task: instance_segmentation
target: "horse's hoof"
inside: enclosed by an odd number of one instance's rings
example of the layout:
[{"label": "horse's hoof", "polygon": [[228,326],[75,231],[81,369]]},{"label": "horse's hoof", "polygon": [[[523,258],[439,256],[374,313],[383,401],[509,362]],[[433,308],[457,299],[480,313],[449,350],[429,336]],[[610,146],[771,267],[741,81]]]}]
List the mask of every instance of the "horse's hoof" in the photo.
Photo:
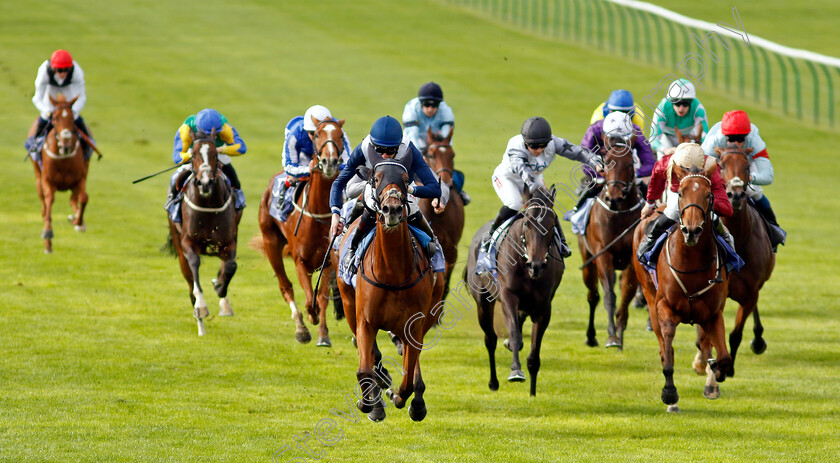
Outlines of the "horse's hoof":
[{"label": "horse's hoof", "polygon": [[666,410],[669,413],[677,413],[680,411],[679,407],[675,404],[671,405],[668,405],[668,406]]},{"label": "horse's hoof", "polygon": [[676,387],[672,386],[667,388],[667,386],[662,388],[661,398],[662,402],[668,405],[673,405],[677,403],[679,399],[678,393]]},{"label": "horse's hoof", "polygon": [[610,336],[607,341],[605,345],[605,347],[609,348],[612,347],[616,347],[620,350],[623,348],[621,340],[618,337],[614,336]]},{"label": "horse's hoof", "polygon": [[362,400],[358,400],[356,404],[357,408],[363,413],[371,413],[373,410],[373,406],[367,404]]},{"label": "horse's hoof", "polygon": [[232,310],[231,306],[227,298],[222,298],[224,299],[220,299],[219,303],[220,307],[219,316],[233,316],[234,314]]},{"label": "horse's hoof", "polygon": [[386,416],[385,413],[384,408],[378,407],[373,409],[368,415],[368,419],[373,422],[378,422],[384,420]]},{"label": "horse's hoof", "polygon": [[80,232],[85,232],[86,230],[86,225],[82,224],[83,225],[78,225],[74,226],[75,231]]},{"label": "horse's hoof", "polygon": [[508,381],[511,382],[523,382],[526,380],[526,376],[524,374],[521,370],[512,370],[510,376],[508,377]]},{"label": "horse's hoof", "polygon": [[355,336],[351,336],[351,341],[354,347],[358,348],[357,344],[357,341]]},{"label": "horse's hoof", "polygon": [[52,254],[53,252],[54,251],[50,248],[44,250],[45,254]]},{"label": "horse's hoof", "polygon": [[396,405],[396,400],[398,396],[398,394],[394,391],[392,389],[388,388],[389,389],[385,389],[385,394],[388,399],[389,400]]},{"label": "horse's hoof", "polygon": [[493,391],[498,391],[499,387],[499,384],[497,380],[491,380],[488,385],[490,390]]},{"label": "horse's hoof", "polygon": [[316,314],[307,313],[310,324],[314,325],[318,325],[319,323],[319,316],[316,312]]},{"label": "horse's hoof", "polygon": [[653,331],[653,327],[652,327],[650,319],[648,318],[646,326],[646,331],[651,332]]},{"label": "horse's hoof", "polygon": [[73,214],[69,214],[67,218],[68,222],[72,222],[71,223],[75,220],[75,216]]},{"label": "horse's hoof", "polygon": [[311,341],[311,336],[308,330],[304,330],[302,331],[296,331],[295,335],[296,341],[300,343],[305,344]]},{"label": "horse's hoof", "polygon": [[415,407],[413,403],[409,407],[408,414],[411,419],[416,422],[422,421],[426,417],[427,413],[427,410],[424,404],[417,407]]},{"label": "horse's hoof", "polygon": [[596,338],[587,338],[586,342],[585,340],[585,345],[589,346],[590,347],[597,347],[599,344]]},{"label": "horse's hoof", "polygon": [[50,239],[54,238],[54,233],[52,229],[48,230],[43,230],[42,233],[41,238],[47,240],[45,239]]},{"label": "horse's hoof", "polygon": [[703,393],[704,397],[708,399],[716,399],[720,397],[720,389],[718,385],[712,386],[705,386]]},{"label": "horse's hoof", "polygon": [[331,342],[329,338],[330,337],[319,337],[318,342],[317,340],[316,346],[321,347],[331,347]]},{"label": "horse's hoof", "polygon": [[766,351],[767,345],[766,341],[762,338],[754,338],[750,343],[750,347],[753,352],[760,355]]}]

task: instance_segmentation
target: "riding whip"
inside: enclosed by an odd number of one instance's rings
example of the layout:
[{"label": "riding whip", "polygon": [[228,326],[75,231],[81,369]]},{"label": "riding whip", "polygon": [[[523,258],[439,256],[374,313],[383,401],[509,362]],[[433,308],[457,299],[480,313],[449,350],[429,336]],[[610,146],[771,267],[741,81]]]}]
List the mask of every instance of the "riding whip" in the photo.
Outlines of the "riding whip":
[{"label": "riding whip", "polygon": [[153,177],[166,172],[177,168],[181,166],[183,164],[177,164],[161,171],[155,173],[132,181],[133,184],[135,184]]},{"label": "riding whip", "polygon": [[316,307],[317,301],[318,291],[320,284],[323,272],[328,258],[334,243],[334,240],[341,234],[336,234],[332,236],[332,237],[319,270],[319,275],[317,279],[313,294],[313,306],[308,309],[314,311]]}]

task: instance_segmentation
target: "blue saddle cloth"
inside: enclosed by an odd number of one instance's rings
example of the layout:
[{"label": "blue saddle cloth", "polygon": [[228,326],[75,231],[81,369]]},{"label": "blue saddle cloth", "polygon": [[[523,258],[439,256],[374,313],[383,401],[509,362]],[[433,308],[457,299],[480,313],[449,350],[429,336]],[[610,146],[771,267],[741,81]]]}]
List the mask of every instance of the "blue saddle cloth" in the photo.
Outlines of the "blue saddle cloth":
[{"label": "blue saddle cloth", "polygon": [[[642,256],[639,260],[645,268],[653,277],[654,286],[658,287],[657,274],[657,267],[658,257],[669,236],[675,231],[677,226],[673,225],[667,232],[659,236],[649,251]],[[726,272],[739,271],[744,264],[744,262],[737,253],[726,241],[723,237],[715,233],[714,237],[719,249],[721,250]]]},{"label": "blue saddle cloth", "polygon": [[269,212],[269,215],[281,222],[285,222],[294,207],[294,197],[296,188],[291,187],[286,189],[282,202],[278,200],[280,195],[281,187],[287,178],[287,174],[283,173],[275,177],[272,185]]}]

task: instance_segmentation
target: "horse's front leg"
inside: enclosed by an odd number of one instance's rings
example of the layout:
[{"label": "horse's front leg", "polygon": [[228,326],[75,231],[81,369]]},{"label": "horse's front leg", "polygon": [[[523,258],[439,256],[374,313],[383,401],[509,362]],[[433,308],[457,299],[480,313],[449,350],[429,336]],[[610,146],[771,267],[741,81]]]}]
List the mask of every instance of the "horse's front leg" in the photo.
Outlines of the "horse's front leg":
[{"label": "horse's front leg", "polygon": [[715,378],[712,367],[709,363],[711,359],[712,349],[711,338],[701,325],[697,325],[697,332],[698,339],[696,344],[698,349],[695,359],[692,365],[698,375],[706,375],[707,379],[704,387],[703,396],[709,399],[717,399],[720,395],[720,391],[718,383]]},{"label": "horse's front leg", "polygon": [[[598,288],[597,268],[595,263],[591,263],[582,269],[582,274],[584,283],[588,290],[587,295],[587,299],[589,306],[589,313],[588,326],[586,334],[587,338],[585,342],[588,347],[596,347],[598,344],[594,322],[595,312],[600,299]],[[580,248],[583,249],[582,256],[588,256],[584,254],[585,250],[581,243]],[[586,238],[580,237],[581,242]]]},{"label": "horse's front leg", "polygon": [[742,337],[746,322],[749,317],[753,312],[757,303],[758,296],[757,292],[747,299],[741,302],[737,312],[733,329],[729,335],[729,346],[731,350],[730,354],[733,362],[732,375],[734,375],[734,362],[742,340]]},{"label": "horse's front leg", "polygon": [[205,333],[203,323],[203,319],[210,315],[203,294],[199,279],[199,274],[200,258],[199,254],[186,243],[182,241],[182,245],[184,250],[184,256],[189,266],[192,275],[193,283],[192,293],[194,300],[194,316],[197,321],[198,329],[198,335],[202,337]]},{"label": "horse's front leg", "polygon": [[305,264],[302,259],[295,258],[295,267],[299,283],[305,294],[305,307],[311,324],[316,325],[319,323],[319,309],[313,305],[315,297],[313,293],[312,278],[307,269]]},{"label": "horse's front leg", "polygon": [[726,335],[723,316],[723,307],[720,307],[716,315],[714,315],[710,324],[704,325],[704,329],[709,336],[714,347],[717,353],[715,365],[713,367],[715,378],[718,382],[724,382],[727,376],[731,376],[734,374],[733,370],[733,362],[728,350],[726,343]]},{"label": "horse's front leg", "polygon": [[[762,325],[760,319],[757,304],[753,312],[754,324],[754,339],[752,340],[750,345],[751,349],[754,353],[759,355],[765,352],[767,345],[766,341],[763,338],[763,333],[764,329]],[[734,363],[734,356],[733,361]]]},{"label": "horse's front leg", "polygon": [[85,208],[88,201],[88,196],[86,192],[86,179],[82,178],[72,189],[70,201],[74,214],[70,219],[76,231],[82,232],[86,231],[86,225],[83,218]]},{"label": "horse's front leg", "polygon": [[665,385],[662,390],[661,397],[662,402],[668,405],[667,411],[672,412],[680,411],[677,405],[679,398],[678,393],[673,381],[674,365],[674,357],[673,342],[677,324],[670,315],[670,308],[662,301],[657,302],[658,311],[658,315],[659,330],[655,329],[660,340],[660,351],[663,369],[663,374],[665,378]]},{"label": "horse's front leg", "polygon": [[315,297],[319,310],[319,338],[316,346],[325,347],[331,347],[331,341],[329,337],[329,330],[327,324],[327,319],[326,314],[329,301],[329,296],[331,288],[330,282],[334,277],[331,267],[323,270],[323,274],[321,277],[321,284]]},{"label": "horse's front leg", "polygon": [[43,196],[42,201],[42,216],[44,223],[44,228],[41,236],[45,241],[45,253],[52,253],[52,245],[51,241],[54,236],[51,219],[51,209],[54,202],[56,188],[52,184],[47,184],[42,181],[42,192]]},{"label": "horse's front leg", "polygon": [[422,378],[419,360],[416,363],[414,375],[414,399],[412,400],[408,410],[409,416],[413,421],[422,421],[425,417],[427,413],[427,409],[423,398],[426,386]]},{"label": "horse's front leg", "polygon": [[621,299],[616,314],[617,336],[623,348],[623,336],[627,326],[629,315],[629,306],[631,301],[635,295],[639,285],[634,269],[629,264],[626,269],[621,272],[620,286],[621,290]]},{"label": "horse's front leg", "polygon": [[237,269],[236,256],[236,244],[234,241],[225,252],[220,253],[220,257],[222,262],[217,278],[214,282],[214,288],[220,299],[219,303],[220,307],[219,316],[233,316],[234,314],[229,300],[227,296],[228,287]]},{"label": "horse's front leg", "polygon": [[367,322],[360,319],[356,329],[357,341],[357,345],[359,356],[359,368],[357,372],[357,380],[359,383],[361,391],[361,398],[357,403],[358,410],[368,414],[368,418],[372,421],[382,421],[385,417],[384,407],[381,400],[381,393],[373,370],[375,357],[374,348],[375,339],[377,330]]},{"label": "horse's front leg", "polygon": [[519,353],[523,345],[521,329],[522,324],[519,318],[519,297],[508,291],[502,293],[501,300],[505,316],[505,320],[509,335],[508,342],[508,346],[512,352],[512,357],[511,372],[508,378],[508,382],[524,382],[526,378],[521,369],[521,365],[519,357]]},{"label": "horse's front leg", "polygon": [[616,311],[616,299],[614,287],[616,278],[615,271],[612,261],[612,254],[607,252],[597,258],[598,277],[601,284],[604,295],[603,304],[607,314],[608,328],[608,338],[605,347],[615,347],[622,348],[621,342],[616,335],[615,313]]},{"label": "horse's front leg", "polygon": [[540,310],[543,315],[536,318],[532,318],[531,351],[527,358],[527,365],[531,379],[530,390],[530,395],[535,397],[536,393],[537,376],[540,368],[540,355],[541,343],[545,332],[550,320],[551,312],[550,301],[548,306]]}]

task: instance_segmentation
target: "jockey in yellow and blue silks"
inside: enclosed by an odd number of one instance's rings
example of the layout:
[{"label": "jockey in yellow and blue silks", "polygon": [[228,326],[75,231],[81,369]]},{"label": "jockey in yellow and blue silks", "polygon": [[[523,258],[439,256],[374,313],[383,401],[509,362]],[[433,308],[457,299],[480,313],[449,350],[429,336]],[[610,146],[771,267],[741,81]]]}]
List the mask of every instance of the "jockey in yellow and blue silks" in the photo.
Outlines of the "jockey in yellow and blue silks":
[{"label": "jockey in yellow and blue silks", "polygon": [[651,143],[652,148],[659,158],[665,155],[674,153],[674,149],[679,143],[675,129],[676,127],[684,134],[694,133],[698,124],[702,125],[702,134],[709,133],[709,126],[706,111],[704,107],[697,97],[694,85],[688,79],[679,79],[670,85],[666,95],[660,102],[653,114],[648,139]]},{"label": "jockey in yellow and blue silks", "polygon": [[603,119],[609,114],[616,111],[627,113],[631,118],[632,123],[643,129],[645,126],[645,117],[644,113],[639,105],[635,104],[632,94],[628,90],[619,89],[612,91],[607,101],[598,106],[595,110],[590,121],[590,126],[596,122]]},{"label": "jockey in yellow and blue silks", "polygon": [[169,204],[176,196],[186,178],[185,172],[190,170],[191,150],[194,135],[200,136],[215,132],[216,136],[215,143],[217,149],[218,159],[222,171],[230,182],[235,198],[235,209],[240,210],[245,207],[245,197],[242,191],[240,182],[231,162],[230,156],[239,156],[245,154],[247,147],[234,127],[228,123],[226,118],[217,111],[209,108],[200,111],[195,115],[190,115],[181,125],[175,135],[172,158],[175,164],[179,164],[183,166],[176,170],[172,177],[170,195]]}]

